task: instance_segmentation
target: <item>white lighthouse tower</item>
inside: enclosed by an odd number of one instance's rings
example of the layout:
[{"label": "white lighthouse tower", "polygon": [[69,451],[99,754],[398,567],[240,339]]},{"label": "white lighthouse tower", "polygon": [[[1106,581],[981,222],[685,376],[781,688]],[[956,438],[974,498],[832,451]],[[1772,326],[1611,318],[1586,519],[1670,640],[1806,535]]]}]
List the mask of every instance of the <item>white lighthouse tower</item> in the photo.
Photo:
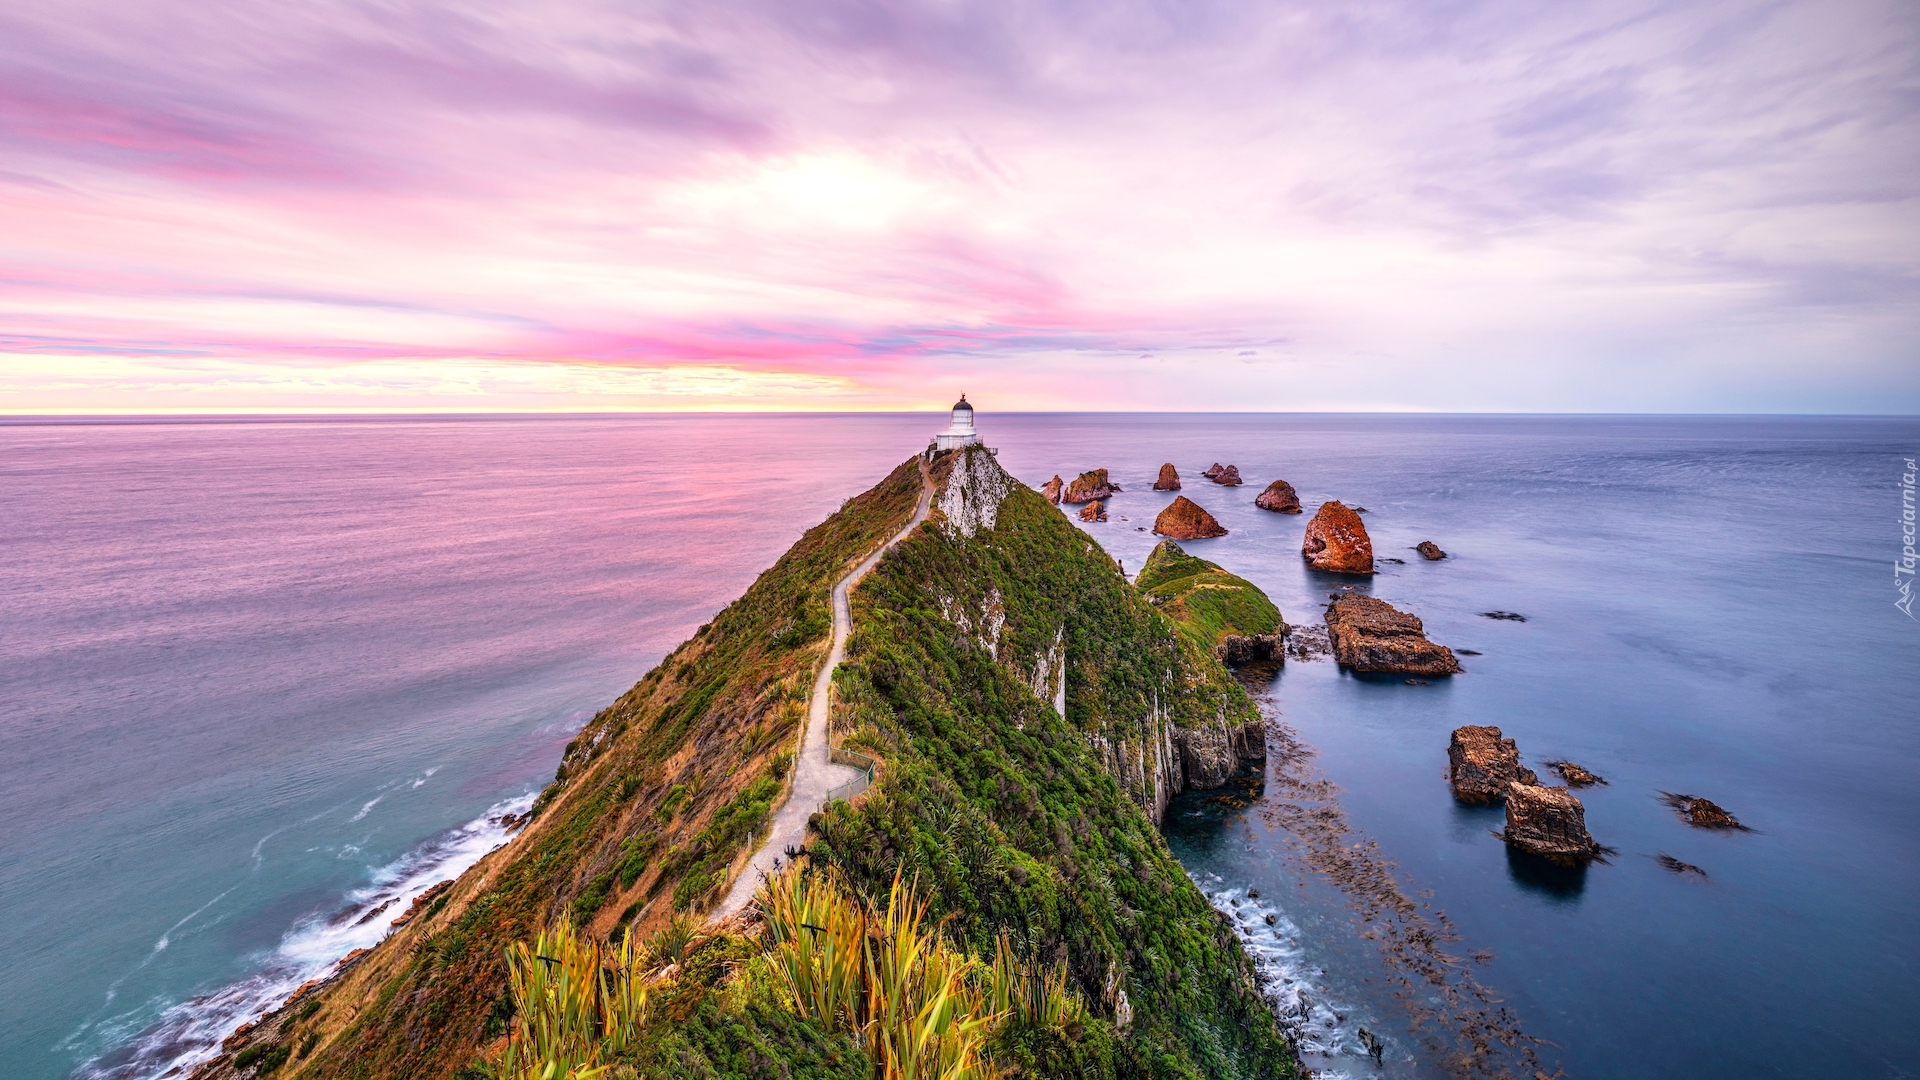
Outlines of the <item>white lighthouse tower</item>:
[{"label": "white lighthouse tower", "polygon": [[980,438],[974,426],[974,410],[963,395],[953,408],[950,427],[945,431],[936,434],[935,443],[936,453],[981,443]]}]

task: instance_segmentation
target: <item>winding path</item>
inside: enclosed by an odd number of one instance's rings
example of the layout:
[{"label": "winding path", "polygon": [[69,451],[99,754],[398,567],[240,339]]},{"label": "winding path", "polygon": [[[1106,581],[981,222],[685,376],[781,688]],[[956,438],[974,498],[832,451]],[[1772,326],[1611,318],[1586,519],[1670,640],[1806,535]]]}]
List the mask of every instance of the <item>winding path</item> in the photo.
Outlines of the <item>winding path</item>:
[{"label": "winding path", "polygon": [[933,485],[924,456],[919,462],[924,491],[908,524],[833,586],[831,592],[832,635],[830,649],[813,686],[807,721],[788,798],[773,817],[767,839],[733,883],[721,905],[713,911],[712,919],[722,919],[743,909],[788,849],[803,846],[808,819],[824,804],[828,791],[862,774],[860,770],[829,761],[828,731],[831,679],[844,657],[844,647],[851,630],[849,593],[891,548],[907,537],[930,514]]}]

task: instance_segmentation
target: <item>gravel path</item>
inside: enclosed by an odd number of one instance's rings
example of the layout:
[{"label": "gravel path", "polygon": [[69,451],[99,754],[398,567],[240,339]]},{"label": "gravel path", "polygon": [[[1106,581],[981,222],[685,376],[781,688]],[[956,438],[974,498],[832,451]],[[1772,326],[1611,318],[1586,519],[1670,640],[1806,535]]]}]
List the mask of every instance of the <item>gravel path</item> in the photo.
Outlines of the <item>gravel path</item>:
[{"label": "gravel path", "polygon": [[788,850],[803,846],[808,819],[824,804],[828,791],[861,775],[858,769],[829,762],[828,728],[831,676],[844,657],[844,647],[851,628],[848,594],[891,548],[908,536],[930,513],[933,486],[924,457],[919,464],[923,482],[922,496],[908,524],[831,588],[832,638],[829,653],[816,679],[810,699],[807,723],[788,798],[773,816],[768,838],[733,884],[721,904],[710,917],[723,919],[745,908],[763,879],[772,874]]}]

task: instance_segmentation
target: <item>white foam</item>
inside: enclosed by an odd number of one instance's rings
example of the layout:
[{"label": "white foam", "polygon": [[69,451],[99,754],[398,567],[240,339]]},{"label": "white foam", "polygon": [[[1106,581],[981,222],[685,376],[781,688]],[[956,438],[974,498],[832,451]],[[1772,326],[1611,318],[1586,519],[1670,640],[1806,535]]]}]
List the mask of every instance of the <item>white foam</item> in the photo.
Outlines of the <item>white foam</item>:
[{"label": "white foam", "polygon": [[[1254,966],[1263,996],[1313,1077],[1325,1079],[1384,1076],[1374,1064],[1359,1033],[1362,1027],[1356,1008],[1337,999],[1321,981],[1326,971],[1313,965],[1299,943],[1302,931],[1271,899],[1250,897],[1246,888],[1226,886],[1219,876],[1205,872],[1194,880],[1213,907],[1226,916]],[[1407,1058],[1378,1030],[1372,1032],[1386,1044],[1389,1058]]]},{"label": "white foam", "polygon": [[[139,1080],[183,1076],[218,1053],[221,1040],[239,1024],[278,1007],[299,985],[325,974],[353,949],[372,947],[389,934],[391,921],[434,883],[457,876],[510,838],[504,819],[521,814],[532,805],[533,793],[495,804],[483,816],[422,845],[374,873],[371,884],[351,892],[335,914],[308,916],[296,922],[254,975],[209,994],[172,1005],[127,1048],[86,1063],[72,1074],[73,1080]],[[95,1033],[115,1025],[111,1020],[96,1026]]]}]

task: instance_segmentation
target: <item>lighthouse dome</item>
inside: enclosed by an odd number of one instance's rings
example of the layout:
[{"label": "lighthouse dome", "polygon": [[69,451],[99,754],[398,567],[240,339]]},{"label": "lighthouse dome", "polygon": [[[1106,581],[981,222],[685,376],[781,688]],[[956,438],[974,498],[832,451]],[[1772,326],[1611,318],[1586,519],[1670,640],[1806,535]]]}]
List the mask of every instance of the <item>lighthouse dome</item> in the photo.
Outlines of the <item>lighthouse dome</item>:
[{"label": "lighthouse dome", "polygon": [[970,415],[973,411],[972,406],[967,402],[964,393],[954,407],[952,411],[956,414],[964,412]]}]

